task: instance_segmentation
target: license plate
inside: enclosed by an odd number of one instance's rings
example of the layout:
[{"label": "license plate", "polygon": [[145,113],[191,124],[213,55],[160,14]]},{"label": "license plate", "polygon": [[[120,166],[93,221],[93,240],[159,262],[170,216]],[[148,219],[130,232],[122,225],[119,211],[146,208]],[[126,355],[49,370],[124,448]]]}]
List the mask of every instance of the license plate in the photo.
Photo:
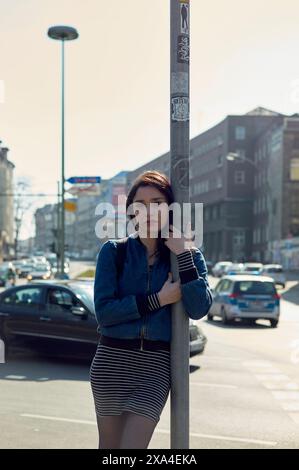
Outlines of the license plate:
[{"label": "license plate", "polygon": [[263,306],[263,302],[261,301],[251,301],[250,304],[251,306],[256,308],[261,307]]}]

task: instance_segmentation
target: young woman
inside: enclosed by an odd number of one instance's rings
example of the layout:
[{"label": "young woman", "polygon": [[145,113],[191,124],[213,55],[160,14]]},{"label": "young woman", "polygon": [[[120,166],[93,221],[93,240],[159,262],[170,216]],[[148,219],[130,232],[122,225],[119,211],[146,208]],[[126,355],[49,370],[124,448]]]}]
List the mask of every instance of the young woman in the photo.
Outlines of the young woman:
[{"label": "young woman", "polygon": [[[208,283],[206,263],[200,250],[196,247],[186,248],[184,237],[176,238],[172,235],[172,211],[162,210],[155,214],[150,212],[151,203],[163,203],[166,208],[175,200],[168,177],[156,171],[145,171],[134,181],[127,197],[126,210],[134,203],[143,204],[147,211],[140,215],[138,210],[128,217],[137,219],[136,232],[129,235],[126,244],[126,255],[121,276],[117,278],[116,258],[117,240],[113,239],[105,241],[100,250],[97,261],[94,288],[95,311],[101,335],[97,350],[90,368],[90,379],[98,425],[100,449],[116,448],[127,449],[147,448],[169,395],[171,380],[170,346],[171,338],[171,304],[182,299],[186,311],[190,318],[199,319],[207,314],[212,302],[212,297]],[[179,279],[173,283],[170,268],[170,251],[176,254],[178,263]],[[160,230],[169,221],[169,238],[162,238]]]}]

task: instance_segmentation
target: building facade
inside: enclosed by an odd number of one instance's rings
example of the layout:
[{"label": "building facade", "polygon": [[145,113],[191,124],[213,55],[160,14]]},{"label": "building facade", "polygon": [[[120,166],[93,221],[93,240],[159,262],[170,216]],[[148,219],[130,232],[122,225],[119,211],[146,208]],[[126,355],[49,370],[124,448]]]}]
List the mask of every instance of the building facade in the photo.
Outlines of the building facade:
[{"label": "building facade", "polygon": [[14,255],[14,209],[13,186],[13,173],[15,166],[12,162],[8,160],[7,156],[9,149],[2,146],[0,140],[0,261],[5,260],[12,259]]}]

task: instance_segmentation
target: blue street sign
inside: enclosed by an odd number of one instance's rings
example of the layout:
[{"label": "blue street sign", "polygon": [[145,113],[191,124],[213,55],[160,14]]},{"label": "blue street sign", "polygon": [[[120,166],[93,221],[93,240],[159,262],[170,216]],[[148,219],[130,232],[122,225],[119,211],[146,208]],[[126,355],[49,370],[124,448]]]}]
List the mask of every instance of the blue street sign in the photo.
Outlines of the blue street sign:
[{"label": "blue street sign", "polygon": [[72,184],[81,184],[85,183],[92,184],[99,183],[101,182],[101,178],[100,176],[90,177],[86,176],[83,176],[79,177],[71,177],[66,180],[68,182]]}]

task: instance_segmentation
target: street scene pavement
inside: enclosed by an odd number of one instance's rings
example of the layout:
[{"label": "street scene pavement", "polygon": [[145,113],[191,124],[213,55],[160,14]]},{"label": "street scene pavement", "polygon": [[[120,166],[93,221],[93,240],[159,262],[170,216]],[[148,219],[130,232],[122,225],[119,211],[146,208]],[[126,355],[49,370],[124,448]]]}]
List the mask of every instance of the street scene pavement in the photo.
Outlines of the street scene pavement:
[{"label": "street scene pavement", "polygon": [[[289,280],[285,288],[278,291],[282,294],[280,322],[278,328],[270,328],[269,322],[261,320],[254,325],[239,324],[224,326],[220,320],[208,321],[204,318],[199,322],[209,340],[204,353],[190,358],[190,448],[255,449],[299,448],[299,376],[298,372],[299,356],[299,284],[297,280]],[[90,361],[60,360],[27,353],[17,353],[13,360],[0,366],[1,408],[1,448],[48,448],[91,449],[97,447],[98,437],[89,378]],[[148,449],[170,448],[170,405],[171,399],[170,394]],[[76,273],[90,265],[74,262],[71,273]],[[211,287],[217,283],[217,279],[210,275],[209,280]]]}]

